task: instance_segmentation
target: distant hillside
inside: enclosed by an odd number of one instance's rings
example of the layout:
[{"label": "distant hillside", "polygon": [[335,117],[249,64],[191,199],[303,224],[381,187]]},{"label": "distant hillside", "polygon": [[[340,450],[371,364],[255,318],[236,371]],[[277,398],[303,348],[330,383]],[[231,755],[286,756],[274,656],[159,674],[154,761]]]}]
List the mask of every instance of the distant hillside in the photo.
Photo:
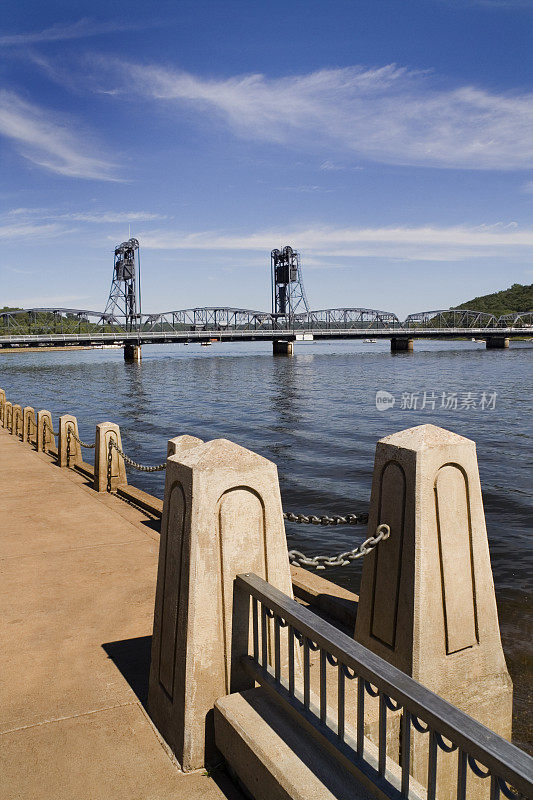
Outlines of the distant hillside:
[{"label": "distant hillside", "polygon": [[453,307],[460,309],[470,309],[480,311],[488,312],[498,316],[519,312],[525,312],[533,310],[533,284],[527,285],[515,284],[508,289],[471,299],[460,305]]}]

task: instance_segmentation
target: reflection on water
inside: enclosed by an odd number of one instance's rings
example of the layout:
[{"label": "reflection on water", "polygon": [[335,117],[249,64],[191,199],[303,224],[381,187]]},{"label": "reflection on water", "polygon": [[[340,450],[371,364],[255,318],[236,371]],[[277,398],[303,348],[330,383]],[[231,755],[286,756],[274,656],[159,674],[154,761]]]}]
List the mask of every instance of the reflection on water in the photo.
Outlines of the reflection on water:
[{"label": "reflection on water", "polygon": [[[531,343],[512,343],[509,351],[487,351],[483,344],[416,341],[415,352],[390,355],[388,341],[374,344],[339,342],[295,346],[296,356],[272,358],[270,345],[261,343],[216,345],[212,347],[144,346],[142,363],[124,363],[121,350],[0,354],[0,383],[11,400],[51,410],[54,416],[68,412],[78,416],[81,439],[93,441],[95,423],[107,420],[120,424],[124,448],[135,460],[148,464],[163,461],[167,439],[185,432],[206,439],[227,437],[277,462],[285,509],[321,514],[368,510],[375,443],[381,436],[428,421],[474,439],[477,444],[491,553],[504,646],[515,688],[515,732],[517,743],[533,748],[527,713],[531,682],[533,633],[528,620],[533,568],[531,474]],[[288,545],[311,553],[349,549],[364,536],[365,528],[320,528],[288,524]],[[440,409],[441,392],[477,395],[477,408]],[[329,571],[329,578],[357,592],[359,582],[359,564]],[[135,473],[130,482],[162,497],[163,475]],[[401,394],[419,394],[418,407],[425,392],[436,392],[435,408],[401,409]],[[397,401],[391,410],[380,412],[375,407],[376,390],[390,391]],[[482,392],[497,392],[495,410],[482,410],[478,404]]]}]

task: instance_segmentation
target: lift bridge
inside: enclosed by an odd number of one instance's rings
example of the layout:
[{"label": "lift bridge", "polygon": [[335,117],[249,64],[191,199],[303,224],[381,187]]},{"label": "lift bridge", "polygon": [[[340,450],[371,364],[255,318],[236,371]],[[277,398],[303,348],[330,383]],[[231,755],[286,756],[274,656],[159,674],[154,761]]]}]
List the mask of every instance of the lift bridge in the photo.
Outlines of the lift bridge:
[{"label": "lift bridge", "polygon": [[272,341],[274,353],[292,354],[294,342],[330,339],[390,339],[392,351],[411,350],[414,338],[471,338],[485,340],[489,348],[507,348],[510,339],[519,336],[533,337],[533,311],[499,317],[475,310],[453,309],[434,310],[410,314],[403,322],[392,312],[356,307],[310,310],[304,287],[299,253],[289,246],[271,251],[272,311],[224,307],[201,307],[154,313],[141,313],[139,241],[132,237],[115,248],[111,288],[104,312],[64,308],[35,308],[0,311],[0,348],[96,346],[115,345],[124,346],[125,359],[139,359],[141,345],[151,343],[194,343],[207,344],[220,341]]}]

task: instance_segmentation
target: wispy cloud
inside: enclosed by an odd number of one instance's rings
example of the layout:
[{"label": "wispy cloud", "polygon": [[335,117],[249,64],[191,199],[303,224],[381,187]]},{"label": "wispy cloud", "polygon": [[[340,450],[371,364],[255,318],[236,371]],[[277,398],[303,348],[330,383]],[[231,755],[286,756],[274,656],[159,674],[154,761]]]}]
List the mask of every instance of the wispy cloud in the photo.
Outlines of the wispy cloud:
[{"label": "wispy cloud", "polygon": [[10,209],[5,216],[10,217],[46,220],[65,220],[85,222],[100,224],[162,220],[167,218],[167,216],[145,211],[123,212],[109,211],[85,211],[64,213],[55,209],[22,207]]},{"label": "wispy cloud", "polygon": [[12,141],[20,154],[29,161],[54,173],[70,177],[111,181],[119,181],[116,165],[104,160],[91,152],[86,140],[73,132],[74,124],[67,124],[64,119],[55,118],[51,113],[21,98],[13,92],[0,91],[0,134]]},{"label": "wispy cloud", "polygon": [[23,222],[18,223],[17,222],[10,224],[0,224],[0,240],[5,240],[22,239],[26,241],[31,240],[53,237],[64,234],[66,232],[64,227],[55,223]]},{"label": "wispy cloud", "polygon": [[305,254],[321,261],[325,259],[371,257],[417,261],[453,261],[500,256],[504,255],[509,258],[533,254],[533,229],[520,229],[515,223],[505,224],[498,223],[493,225],[439,227],[430,225],[421,227],[336,228],[325,226],[316,226],[259,231],[240,235],[222,231],[207,231],[192,233],[180,231],[140,231],[138,238],[145,249],[235,251],[242,250],[268,252],[274,247],[289,242],[295,247],[305,249]]},{"label": "wispy cloud", "polygon": [[475,169],[515,169],[533,167],[533,94],[524,92],[499,93],[468,85],[446,88],[433,76],[393,65],[373,68],[326,69],[302,75],[272,78],[257,73],[226,78],[207,78],[181,71],[161,67],[99,60],[104,74],[102,89],[108,91],[137,92],[169,107],[187,104],[211,119],[215,115],[237,135],[255,140],[316,149],[328,155],[324,165],[335,164],[333,153],[350,152],[369,159],[393,164]]},{"label": "wispy cloud", "polygon": [[99,22],[86,17],[71,23],[58,23],[39,31],[0,35],[0,46],[14,46],[79,39],[105,34],[138,29],[142,26],[138,23],[108,22]]}]

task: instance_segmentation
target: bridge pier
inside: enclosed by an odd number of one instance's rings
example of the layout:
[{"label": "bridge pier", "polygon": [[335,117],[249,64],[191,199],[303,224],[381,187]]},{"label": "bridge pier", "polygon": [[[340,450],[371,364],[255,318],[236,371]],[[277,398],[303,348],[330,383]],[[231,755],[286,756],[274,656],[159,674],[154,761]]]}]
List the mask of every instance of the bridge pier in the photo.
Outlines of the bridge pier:
[{"label": "bridge pier", "polygon": [[505,349],[509,348],[509,338],[504,336],[491,336],[486,338],[486,349]]},{"label": "bridge pier", "polygon": [[140,362],[142,359],[142,353],[141,346],[130,343],[126,343],[124,346],[124,360],[128,362]]},{"label": "bridge pier", "polygon": [[414,339],[407,337],[403,336],[401,337],[392,337],[390,341],[391,341],[391,352],[413,352],[413,345]]},{"label": "bridge pier", "polygon": [[273,340],[273,355],[285,355],[292,356],[294,353],[294,342],[287,340]]}]

